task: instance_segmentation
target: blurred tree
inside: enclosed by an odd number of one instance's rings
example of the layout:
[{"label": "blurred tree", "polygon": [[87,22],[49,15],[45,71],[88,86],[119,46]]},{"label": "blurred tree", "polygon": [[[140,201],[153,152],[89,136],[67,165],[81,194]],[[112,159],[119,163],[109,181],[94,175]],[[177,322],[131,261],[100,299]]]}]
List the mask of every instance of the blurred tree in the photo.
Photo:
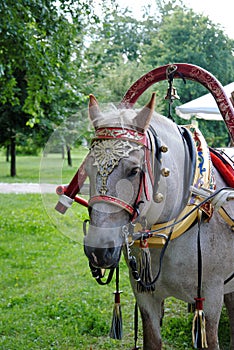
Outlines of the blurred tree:
[{"label": "blurred tree", "polygon": [[161,65],[172,62],[184,62],[198,65],[209,71],[213,74],[221,81],[223,85],[227,84],[234,79],[234,57],[233,53],[234,47],[234,40],[228,38],[224,33],[220,26],[211,22],[208,17],[194,13],[194,11],[183,6],[173,5],[177,1],[172,1],[163,6],[165,1],[161,0],[159,10],[161,13],[161,24],[157,35],[152,40],[152,44],[145,49],[144,62],[153,65]]},{"label": "blurred tree", "polygon": [[15,155],[15,146],[18,132],[22,135],[31,134],[31,128],[38,124],[43,131],[44,135],[53,128],[54,123],[60,122],[78,104],[83,100],[83,94],[77,94],[77,85],[79,81],[79,69],[73,70],[73,59],[76,58],[76,66],[82,62],[81,50],[86,32],[86,26],[89,21],[96,21],[97,17],[93,13],[91,3],[82,1],[50,0],[1,0],[0,5],[0,14],[1,18],[0,29],[0,122],[4,130],[0,135],[0,145],[11,144],[11,176],[16,176]]},{"label": "blurred tree", "polygon": [[[118,67],[120,67],[120,74],[124,74],[124,64],[131,62],[133,67],[134,67],[141,62],[144,52],[146,44],[150,45],[152,35],[157,32],[157,20],[149,17],[138,20],[133,16],[132,12],[127,9],[122,9],[118,6],[117,1],[112,1],[108,8],[104,1],[103,4],[103,12],[104,14],[97,26],[94,26],[90,33],[89,42],[86,48],[84,57],[86,67],[89,67],[88,75],[91,79],[87,87],[93,89],[95,85],[98,87],[102,79],[106,79],[108,75],[117,74]],[[119,90],[118,95],[121,94]],[[131,63],[127,66],[130,67]],[[125,68],[128,69],[126,64]],[[105,96],[103,91],[103,97]]]},{"label": "blurred tree", "polygon": [[[87,101],[88,93],[95,93],[101,101],[119,102],[130,85],[142,75],[154,68],[168,63],[183,62],[197,64],[211,72],[225,85],[234,79],[234,41],[225,36],[221,27],[214,24],[206,17],[198,14],[184,6],[182,2],[175,1],[157,0],[158,10],[156,14],[150,15],[147,9],[140,20],[135,19],[130,11],[119,9],[116,0],[106,0],[99,3],[102,15],[95,15],[96,8],[91,0],[18,0],[1,0],[0,5],[0,120],[1,126],[0,145],[11,145],[12,155],[11,159],[12,175],[16,174],[14,159],[15,142],[24,143],[23,137],[29,137],[38,145],[44,143],[56,125],[72,114]],[[186,85],[180,80],[175,81],[182,103],[199,96],[207,91],[199,84],[188,81]],[[167,114],[168,107],[164,99],[168,82],[161,82],[152,87],[157,93],[157,108],[159,112]],[[215,145],[216,139],[215,133],[216,127],[209,127],[202,123],[203,131]],[[150,91],[146,92],[138,101],[143,104],[148,100]],[[218,127],[222,136],[226,133],[225,127]],[[177,122],[184,122],[174,115]]]},{"label": "blurred tree", "polygon": [[[141,20],[136,20],[126,9],[121,12],[117,7],[107,14],[104,21],[99,23],[99,27],[91,36],[91,43],[85,52],[85,57],[88,65],[92,66],[90,73],[92,77],[92,91],[104,101],[118,102],[133,82],[151,69],[170,63],[183,62],[194,64],[206,69],[214,75],[225,85],[234,80],[234,40],[229,39],[224,33],[221,27],[211,22],[208,17],[196,13],[184,5],[182,1],[157,0],[158,11],[156,15],[150,15],[146,10]],[[190,80],[185,83],[178,78],[174,83],[182,100],[174,102],[174,106],[191,100],[208,92],[203,86]],[[157,100],[157,110],[167,116],[168,110],[168,105],[164,98],[167,91],[167,82],[162,82],[155,85],[140,98],[139,102],[145,103],[148,99],[150,91],[156,90]],[[209,123],[201,123],[203,132],[212,141],[212,145],[220,145],[222,137],[214,134],[215,129],[219,130],[224,140],[222,147],[226,142],[228,137],[224,123],[216,122],[213,131],[209,130]],[[186,122],[173,113],[174,120],[180,124]]]}]

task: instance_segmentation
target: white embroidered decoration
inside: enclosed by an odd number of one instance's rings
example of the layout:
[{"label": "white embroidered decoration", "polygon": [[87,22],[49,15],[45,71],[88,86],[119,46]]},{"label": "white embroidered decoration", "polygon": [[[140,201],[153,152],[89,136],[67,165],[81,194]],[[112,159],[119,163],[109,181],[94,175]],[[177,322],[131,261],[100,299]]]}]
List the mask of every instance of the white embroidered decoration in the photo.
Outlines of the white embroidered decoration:
[{"label": "white embroidered decoration", "polygon": [[102,128],[101,128],[96,131],[96,136],[100,138],[103,136],[104,137],[123,138],[127,138],[134,141],[142,142],[143,139],[144,141],[145,136],[146,135],[137,131],[124,129],[112,128],[114,129]]},{"label": "white embroidered decoration", "polygon": [[143,146],[126,140],[116,139],[112,139],[110,140],[97,140],[93,142],[91,150],[93,154],[95,160],[94,165],[98,167],[98,171],[102,178],[102,185],[99,191],[102,195],[105,195],[107,191],[107,179],[109,175],[118,164],[122,158],[128,158],[130,153],[135,150],[140,150]]}]

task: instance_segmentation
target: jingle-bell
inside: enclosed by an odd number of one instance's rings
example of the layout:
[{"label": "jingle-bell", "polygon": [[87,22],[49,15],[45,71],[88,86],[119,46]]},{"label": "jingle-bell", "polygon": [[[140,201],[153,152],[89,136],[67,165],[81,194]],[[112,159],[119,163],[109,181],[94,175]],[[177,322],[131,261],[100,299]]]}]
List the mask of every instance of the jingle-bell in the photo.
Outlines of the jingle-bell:
[{"label": "jingle-bell", "polygon": [[172,87],[173,88],[168,88],[167,91],[167,96],[166,94],[165,99],[171,100],[180,99],[180,97],[177,92],[176,88]]}]

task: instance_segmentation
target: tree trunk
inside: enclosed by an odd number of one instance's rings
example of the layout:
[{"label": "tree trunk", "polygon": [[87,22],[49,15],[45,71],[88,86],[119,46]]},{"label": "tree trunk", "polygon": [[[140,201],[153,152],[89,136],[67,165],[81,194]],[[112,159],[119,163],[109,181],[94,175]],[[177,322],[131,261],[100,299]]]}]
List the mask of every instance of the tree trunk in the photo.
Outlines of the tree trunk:
[{"label": "tree trunk", "polygon": [[9,162],[10,158],[10,145],[7,145],[6,148],[6,162]]},{"label": "tree trunk", "polygon": [[69,145],[66,145],[67,150],[67,154],[68,166],[72,166],[71,150],[71,149]]},{"label": "tree trunk", "polygon": [[65,157],[65,148],[64,150],[65,146],[63,144],[61,148],[62,150],[62,159],[66,158]]},{"label": "tree trunk", "polygon": [[11,177],[15,177],[16,175],[16,147],[15,136],[14,134],[11,138],[11,144],[10,148],[11,160],[10,173]]}]

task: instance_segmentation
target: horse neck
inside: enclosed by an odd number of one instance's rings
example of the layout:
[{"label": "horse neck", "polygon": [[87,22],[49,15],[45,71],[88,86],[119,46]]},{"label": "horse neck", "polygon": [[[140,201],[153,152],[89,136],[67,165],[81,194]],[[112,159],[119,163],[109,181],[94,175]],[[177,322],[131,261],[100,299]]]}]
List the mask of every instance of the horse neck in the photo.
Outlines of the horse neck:
[{"label": "horse neck", "polygon": [[191,163],[188,150],[188,147],[177,125],[164,117],[158,115],[153,120],[151,125],[156,132],[161,143],[168,147],[168,151],[162,154],[161,163],[161,168],[168,168],[171,174],[167,177],[160,176],[159,184],[157,192],[162,193],[164,198],[161,203],[155,203],[152,198],[149,209],[146,216],[150,226],[155,223],[166,222],[177,217],[186,204],[189,196],[189,174],[191,171]]}]

